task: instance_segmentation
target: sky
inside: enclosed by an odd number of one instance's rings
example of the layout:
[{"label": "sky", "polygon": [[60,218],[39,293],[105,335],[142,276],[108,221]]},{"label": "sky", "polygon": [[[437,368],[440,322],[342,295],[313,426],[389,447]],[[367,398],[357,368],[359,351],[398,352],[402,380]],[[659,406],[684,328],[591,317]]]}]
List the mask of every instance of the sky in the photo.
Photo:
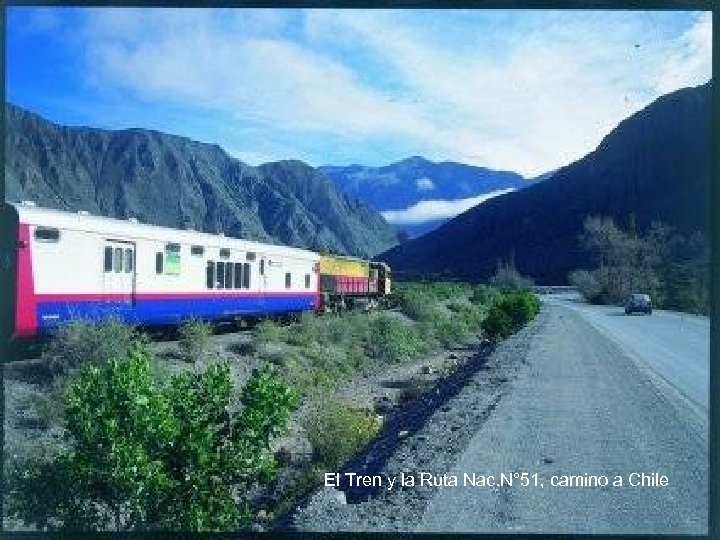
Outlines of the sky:
[{"label": "sky", "polygon": [[116,129],[134,127],[153,129],[220,145],[230,154],[252,165],[282,159],[300,159],[314,166],[360,164],[379,167],[416,154],[435,161],[455,161],[534,176],[561,167],[588,154],[622,120],[665,93],[706,82],[711,76],[711,14],[707,12],[678,12],[482,10],[380,10],[44,8],[7,7],[6,98],[57,123]]}]

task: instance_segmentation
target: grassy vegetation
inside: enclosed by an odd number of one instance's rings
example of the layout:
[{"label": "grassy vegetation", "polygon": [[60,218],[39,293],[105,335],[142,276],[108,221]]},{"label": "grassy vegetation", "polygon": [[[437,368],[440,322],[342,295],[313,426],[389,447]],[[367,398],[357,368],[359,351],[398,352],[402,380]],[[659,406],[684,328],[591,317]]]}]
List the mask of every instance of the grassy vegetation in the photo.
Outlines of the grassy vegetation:
[{"label": "grassy vegetation", "polygon": [[350,374],[403,363],[465,340],[481,332],[481,323],[490,304],[501,295],[490,287],[473,287],[465,283],[441,282],[437,283],[399,283],[393,301],[395,310],[381,313],[351,313],[318,317],[305,313],[296,324],[285,325],[269,320],[263,321],[255,327],[253,334],[262,358],[280,366],[284,377],[304,395],[312,392],[318,387],[332,389]]},{"label": "grassy vegetation", "polygon": [[55,379],[61,379],[87,364],[103,365],[113,360],[126,357],[130,349],[132,343],[140,337],[136,329],[118,320],[111,319],[100,323],[92,321],[78,320],[59,328],[55,337],[48,344],[43,351],[42,358]]},{"label": "grassy vegetation", "polygon": [[160,382],[152,376],[151,353],[142,341],[134,341],[127,356],[99,365],[86,364],[70,377],[62,397],[66,450],[42,457],[24,457],[10,466],[5,502],[9,515],[44,530],[88,531],[113,530],[233,531],[252,520],[252,501],[247,497],[253,487],[267,484],[276,472],[276,463],[269,447],[271,439],[284,432],[298,397],[267,365],[254,371],[238,396],[232,383],[229,366],[215,363],[202,371],[185,371]]},{"label": "grassy vegetation", "polygon": [[203,360],[208,352],[211,337],[213,333],[212,325],[198,319],[189,319],[180,325],[179,330],[179,340],[178,344],[181,351],[181,357],[188,362],[194,362]]},{"label": "grassy vegetation", "polygon": [[[286,386],[305,400],[311,412],[302,417],[302,425],[313,449],[312,458],[304,461],[281,460],[279,480],[266,489],[276,492],[272,503],[267,503],[267,519],[288,508],[299,497],[318,483],[321,473],[336,469],[366,446],[381,431],[382,421],[372,410],[345,403],[333,397],[335,389],[357,375],[412,361],[480,335],[495,340],[505,337],[532,319],[540,308],[537,298],[527,290],[512,290],[508,285],[503,292],[495,287],[452,282],[430,283],[397,283],[393,301],[393,309],[378,313],[353,312],[319,317],[307,313],[290,325],[267,319],[253,328],[252,341],[233,346],[236,352],[274,366],[274,371]],[[47,348],[45,357],[59,378],[72,381],[87,363],[106,370],[118,369],[117,361],[128,357],[140,338],[136,330],[114,321],[103,324],[76,323],[63,329]],[[209,324],[193,320],[181,325],[178,345],[183,359],[189,362],[201,361],[208,353],[212,331]],[[417,375],[406,381],[398,398],[401,403],[415,400],[432,386],[434,378]],[[157,368],[157,359],[151,355],[142,362],[145,373],[149,364],[155,384],[143,379],[153,390],[165,387],[161,381],[172,379],[169,372]],[[47,402],[32,403],[44,426],[61,422]],[[236,523],[245,519],[233,514],[230,520]],[[262,460],[268,459],[264,440]]]},{"label": "grassy vegetation", "polygon": [[317,402],[313,410],[305,419],[304,426],[308,437],[312,445],[315,461],[328,471],[335,470],[364,447],[377,436],[381,426],[380,421],[375,413],[369,409],[353,407],[347,404],[331,398],[326,398]]},{"label": "grassy vegetation", "polygon": [[492,340],[497,340],[505,338],[534,318],[539,311],[540,306],[539,299],[532,293],[525,291],[513,291],[502,295],[499,299],[494,302],[482,323],[482,327],[487,337]]}]

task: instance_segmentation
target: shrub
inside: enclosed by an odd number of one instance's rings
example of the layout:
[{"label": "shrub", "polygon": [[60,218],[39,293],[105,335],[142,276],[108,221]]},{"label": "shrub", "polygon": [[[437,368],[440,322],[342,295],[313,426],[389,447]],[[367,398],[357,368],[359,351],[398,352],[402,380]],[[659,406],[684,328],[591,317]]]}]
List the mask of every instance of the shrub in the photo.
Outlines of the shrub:
[{"label": "shrub", "polygon": [[427,344],[414,326],[388,314],[382,314],[372,319],[367,348],[370,358],[384,362],[395,363],[405,361],[427,351]]},{"label": "shrub", "polygon": [[433,322],[433,335],[435,339],[445,346],[449,346],[462,340],[468,337],[469,330],[464,320],[459,316],[449,316],[445,314],[440,314]]},{"label": "shrub", "polygon": [[198,319],[189,319],[181,324],[178,330],[180,338],[178,344],[180,348],[182,358],[188,362],[193,362],[203,359],[207,352],[212,334],[212,325]]},{"label": "shrub", "polygon": [[488,339],[495,340],[501,339],[506,337],[512,333],[512,324],[510,318],[504,309],[498,304],[494,304],[489,310],[482,324],[482,330]]},{"label": "shrub", "polygon": [[401,297],[400,304],[401,311],[410,318],[417,321],[426,321],[432,319],[434,312],[434,305],[436,302],[429,294],[413,291],[405,294]]},{"label": "shrub", "polygon": [[464,302],[457,300],[453,300],[449,302],[448,302],[446,306],[448,310],[457,313],[462,311],[466,308],[466,304]]},{"label": "shrub", "polygon": [[325,385],[332,385],[344,375],[349,374],[350,367],[346,361],[347,357],[343,348],[333,345],[323,345],[314,343],[302,350],[303,354],[310,362],[312,370],[318,374]]},{"label": "shrub", "polygon": [[576,287],[582,296],[590,303],[598,303],[601,301],[603,292],[603,286],[598,279],[595,272],[584,270],[577,270],[569,273],[568,278],[571,285]]},{"label": "shrub", "polygon": [[534,284],[533,279],[521,275],[515,267],[513,262],[508,263],[499,264],[495,274],[490,280],[490,284],[504,291],[517,290],[526,290],[531,289]]},{"label": "shrub", "polygon": [[479,285],[474,287],[469,300],[474,304],[479,305],[490,305],[499,297],[500,293],[496,288],[485,285]]},{"label": "shrub", "polygon": [[253,335],[257,343],[260,344],[281,341],[285,330],[272,320],[266,319],[259,322],[253,330]]},{"label": "shrub", "polygon": [[314,458],[328,470],[333,470],[339,467],[355,454],[367,446],[370,441],[378,435],[380,428],[380,421],[372,410],[363,408],[353,408],[336,400],[326,399],[317,403],[314,409],[303,422],[304,428],[313,448]]},{"label": "shrub", "polygon": [[292,326],[287,333],[287,343],[300,346],[304,346],[314,342],[317,342],[320,331],[318,322],[315,316],[309,313],[303,313],[300,317],[297,323]]},{"label": "shrub", "polygon": [[506,337],[516,330],[520,328],[535,317],[540,308],[540,302],[536,295],[528,291],[514,291],[502,295],[490,308],[485,319],[482,323],[482,328],[487,337],[494,340]]},{"label": "shrub", "polygon": [[268,482],[275,470],[274,458],[269,449],[269,440],[282,432],[297,401],[296,395],[277,380],[268,367],[255,371],[241,393],[240,406],[235,403],[229,369],[226,365],[213,365],[201,373],[181,373],[162,385],[153,379],[146,346],[135,341],[126,359],[83,368],[71,379],[64,395],[65,435],[70,450],[53,456],[28,459],[16,465],[10,473],[9,514],[41,529],[100,530],[111,528],[118,530],[233,530],[249,520],[247,493],[251,485]]},{"label": "shrub", "polygon": [[324,317],[321,331],[318,336],[318,340],[323,343],[330,343],[338,345],[348,343],[352,341],[354,336],[357,332],[361,332],[361,327],[362,323],[367,321],[367,316],[356,314],[345,316],[332,316]]},{"label": "shrub", "polygon": [[48,367],[53,377],[62,377],[87,364],[96,365],[102,365],[114,360],[126,357],[130,349],[132,342],[140,337],[135,328],[115,319],[111,319],[99,322],[95,322],[84,320],[77,320],[60,327],[43,352],[42,356]]},{"label": "shrub", "polygon": [[504,296],[500,303],[501,306],[509,316],[513,329],[518,329],[531,320],[539,311],[539,300],[533,293],[512,293]]},{"label": "shrub", "polygon": [[468,284],[460,282],[435,282],[426,285],[432,297],[439,300],[447,300],[456,297],[469,295],[470,287]]}]

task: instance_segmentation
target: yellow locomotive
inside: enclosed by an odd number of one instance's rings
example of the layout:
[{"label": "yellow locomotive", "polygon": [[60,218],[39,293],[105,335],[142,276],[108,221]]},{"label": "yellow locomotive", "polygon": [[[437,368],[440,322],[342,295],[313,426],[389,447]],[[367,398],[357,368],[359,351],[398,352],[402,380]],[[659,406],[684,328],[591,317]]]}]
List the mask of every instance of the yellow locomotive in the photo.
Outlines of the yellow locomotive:
[{"label": "yellow locomotive", "polygon": [[326,254],[322,254],[320,258],[319,269],[320,278],[319,282],[321,306],[325,310],[349,309],[362,305],[369,309],[376,307],[391,294],[391,271],[389,266],[382,262],[366,260],[352,257]]}]

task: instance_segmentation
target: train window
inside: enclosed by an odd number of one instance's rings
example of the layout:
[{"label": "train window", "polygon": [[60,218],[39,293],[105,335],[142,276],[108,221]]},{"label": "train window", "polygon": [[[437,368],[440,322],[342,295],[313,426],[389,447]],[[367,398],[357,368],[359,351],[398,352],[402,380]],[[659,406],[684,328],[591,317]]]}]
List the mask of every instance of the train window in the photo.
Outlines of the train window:
[{"label": "train window", "polygon": [[114,249],[114,257],[113,268],[114,272],[118,273],[122,272],[123,268],[123,249],[118,247]]},{"label": "train window", "polygon": [[232,288],[233,284],[233,263],[226,263],[225,266],[225,288],[228,289]]},{"label": "train window", "polygon": [[208,289],[212,289],[214,287],[215,277],[215,263],[212,261],[208,261],[206,269],[206,285]]},{"label": "train window", "polygon": [[242,263],[234,263],[234,289],[238,289],[242,288]]},{"label": "train window", "polygon": [[216,264],[216,288],[220,289],[224,288],[225,267],[225,263],[218,261]]},{"label": "train window", "polygon": [[42,227],[37,227],[34,232],[34,236],[36,240],[48,242],[59,242],[60,230],[55,228]]},{"label": "train window", "polygon": [[248,263],[243,263],[242,282],[243,288],[248,289],[250,288],[251,268],[250,264]]},{"label": "train window", "polygon": [[246,260],[249,261],[255,261],[256,259],[256,253],[254,252],[247,252],[246,256]]},{"label": "train window", "polygon": [[164,267],[162,271],[167,275],[179,275],[181,272],[181,245],[178,243],[168,243],[165,245],[164,256]]},{"label": "train window", "polygon": [[305,288],[308,289],[310,288],[311,284],[310,274],[305,274]]},{"label": "train window", "polygon": [[106,246],[104,249],[104,272],[112,272],[113,266],[113,248],[110,246]]},{"label": "train window", "polygon": [[220,248],[219,254],[221,258],[229,258],[230,256],[230,250],[226,248],[222,248],[221,250]]},{"label": "train window", "polygon": [[195,245],[191,246],[191,254],[194,255],[200,256],[204,255],[204,247],[202,246]]},{"label": "train window", "polygon": [[125,251],[125,257],[124,261],[125,265],[125,273],[129,273],[133,271],[133,250],[130,248],[126,248]]},{"label": "train window", "polygon": [[265,273],[265,259],[261,259],[260,262],[259,271],[260,275],[264,275]]},{"label": "train window", "polygon": [[290,288],[291,286],[291,275],[289,272],[285,274],[285,288]]},{"label": "train window", "polygon": [[163,253],[161,252],[157,252],[156,255],[155,262],[155,266],[156,274],[162,274],[163,272]]}]

